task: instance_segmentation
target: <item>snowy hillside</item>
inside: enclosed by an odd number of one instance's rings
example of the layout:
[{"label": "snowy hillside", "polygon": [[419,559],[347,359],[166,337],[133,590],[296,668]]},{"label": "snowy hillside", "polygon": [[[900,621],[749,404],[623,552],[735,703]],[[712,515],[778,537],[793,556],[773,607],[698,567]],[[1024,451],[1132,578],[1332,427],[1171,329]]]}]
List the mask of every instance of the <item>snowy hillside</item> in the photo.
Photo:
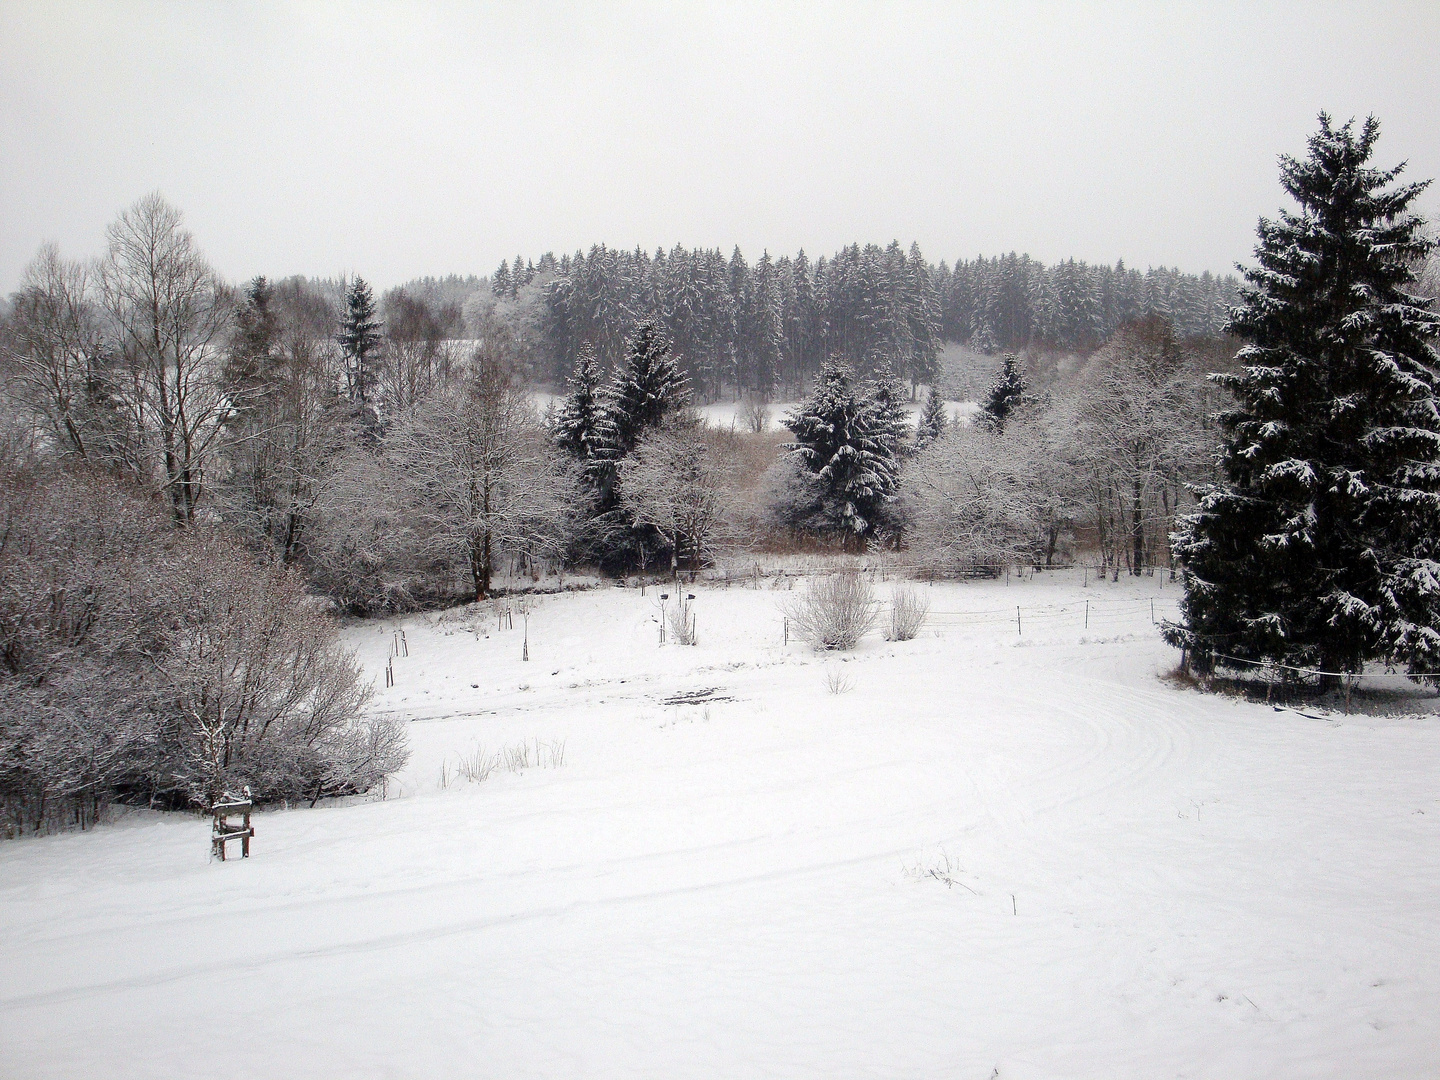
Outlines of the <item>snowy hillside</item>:
[{"label": "snowy hillside", "polygon": [[[697,646],[660,645],[655,590],[612,588],[535,599],[502,630],[491,607],[351,627],[348,638],[379,685],[371,707],[410,717],[411,763],[383,801],[259,815],[252,859],[210,864],[206,821],[140,812],[99,831],[0,845],[0,1076],[29,1078],[187,1075],[387,1077],[1283,1077],[1431,1075],[1440,1063],[1440,734],[1423,695],[1379,718],[1284,710],[1176,689],[1159,677],[1176,664],[1150,620],[1173,613],[1176,591],[1159,577],[1099,584],[1068,572],[1033,580],[926,586],[932,621],[916,641],[888,644],[875,633],[852,656],[823,656],[784,636],[779,590],[696,588]],[[526,741],[533,766],[470,783],[456,772]],[[388,691],[381,674],[401,628],[408,646]]]}]

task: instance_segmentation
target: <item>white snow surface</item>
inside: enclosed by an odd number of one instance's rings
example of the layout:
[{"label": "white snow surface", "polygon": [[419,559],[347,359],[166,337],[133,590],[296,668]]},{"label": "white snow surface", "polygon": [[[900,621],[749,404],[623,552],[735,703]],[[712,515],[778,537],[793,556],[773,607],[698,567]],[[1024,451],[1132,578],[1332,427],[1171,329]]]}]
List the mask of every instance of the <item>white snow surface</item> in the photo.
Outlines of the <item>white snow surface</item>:
[{"label": "white snow surface", "polygon": [[[1208,696],[1161,681],[1178,657],[1160,642],[1150,619],[1174,612],[1175,588],[1158,578],[1083,584],[1078,570],[1014,581],[921,585],[934,615],[919,639],[891,644],[872,634],[852,656],[821,655],[784,636],[775,588],[696,588],[697,646],[658,645],[655,590],[608,588],[527,600],[529,662],[521,661],[525,614],[500,631],[489,608],[352,625],[347,637],[380,685],[372,707],[409,717],[413,760],[382,800],[257,814],[252,859],[209,862],[207,820],[139,811],[97,830],[0,844],[0,1077],[223,1077],[894,1078],[1420,1077],[1440,1072],[1440,727],[1422,715],[1348,716]],[[565,741],[564,765],[439,786],[445,761],[533,738]],[[390,691],[380,678],[397,626],[409,642]],[[708,702],[666,703],[705,690]]]},{"label": "white snow surface", "polygon": [[[723,429],[750,430],[746,413],[749,405],[744,402],[720,401],[696,406],[696,412],[711,426]],[[945,403],[948,418],[951,423],[969,424],[981,409],[979,402],[948,399]],[[768,403],[767,407],[769,414],[765,430],[772,432],[784,431],[783,420],[800,403],[793,401]],[[543,413],[548,409],[560,409],[566,397],[562,394],[534,390],[532,397],[538,410]],[[910,425],[915,427],[924,407],[923,393],[917,401],[902,403]]]},{"label": "white snow surface", "polygon": [[[698,406],[696,411],[712,426],[726,429],[749,430],[746,414],[748,404],[722,401]],[[970,401],[946,400],[945,405],[950,423],[969,423],[981,407],[978,403]],[[769,415],[766,425],[766,431],[783,431],[783,419],[801,403],[792,401],[770,403],[767,407]],[[923,395],[918,401],[901,403],[910,425],[915,426],[924,407]]]}]

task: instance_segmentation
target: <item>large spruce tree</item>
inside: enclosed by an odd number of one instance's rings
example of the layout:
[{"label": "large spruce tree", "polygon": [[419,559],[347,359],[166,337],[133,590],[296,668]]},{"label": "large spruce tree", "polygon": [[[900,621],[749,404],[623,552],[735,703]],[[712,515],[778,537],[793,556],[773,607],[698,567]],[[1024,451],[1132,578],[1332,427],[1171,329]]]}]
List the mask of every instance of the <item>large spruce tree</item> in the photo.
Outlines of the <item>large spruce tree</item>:
[{"label": "large spruce tree", "polygon": [[689,404],[688,384],[673,355],[671,342],[655,320],[647,319],[637,324],[627,343],[628,359],[609,391],[606,411],[612,434],[614,451],[618,456],[630,452],[646,430],[658,426],[667,415]]},{"label": "large spruce tree", "polygon": [[588,462],[600,456],[605,447],[613,440],[606,435],[608,427],[600,386],[601,374],[593,345],[586,341],[581,347],[573,373],[567,380],[570,391],[556,417],[552,434],[555,444],[562,450],[583,462]]},{"label": "large spruce tree", "polygon": [[382,342],[382,325],[377,316],[377,310],[372,291],[363,278],[356,277],[347,292],[337,339],[343,354],[347,393],[352,403],[364,407],[379,376],[377,368],[378,355]]},{"label": "large spruce tree", "polygon": [[[1212,377],[1236,396],[1236,407],[1223,415],[1222,482],[1202,492],[1197,511],[1181,521],[1172,541],[1185,578],[1184,623],[1166,630],[1172,644],[1188,647],[1201,666],[1245,667],[1245,661],[1279,663],[1295,678],[1304,672],[1353,673],[1370,660],[1382,660],[1416,674],[1440,671],[1440,362],[1434,346],[1440,321],[1425,302],[1407,291],[1413,268],[1432,246],[1408,207],[1426,184],[1391,185],[1404,166],[1381,170],[1368,165],[1380,127],[1373,118],[1335,128],[1323,113],[1304,160],[1281,158],[1281,183],[1299,207],[1259,223],[1256,259],[1229,328],[1247,342],[1238,355],[1241,371]],[[1339,674],[1321,675],[1322,685],[1335,685]]]},{"label": "large spruce tree", "polygon": [[832,359],[823,366],[811,397],[782,421],[794,435],[796,441],[786,447],[798,456],[819,504],[817,516],[841,533],[847,547],[862,548],[874,534],[895,491],[900,467],[893,436],[880,414],[872,395],[857,393],[850,370]]}]

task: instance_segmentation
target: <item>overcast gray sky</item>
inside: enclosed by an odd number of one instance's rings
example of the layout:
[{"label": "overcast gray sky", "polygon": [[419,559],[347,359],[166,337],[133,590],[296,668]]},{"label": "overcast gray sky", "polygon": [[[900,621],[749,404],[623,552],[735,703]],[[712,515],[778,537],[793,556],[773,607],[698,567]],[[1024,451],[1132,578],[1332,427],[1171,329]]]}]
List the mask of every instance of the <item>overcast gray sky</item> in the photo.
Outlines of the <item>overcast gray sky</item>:
[{"label": "overcast gray sky", "polygon": [[[1256,218],[1281,206],[1276,155],[1301,152],[1322,107],[1340,118],[1375,113],[1383,123],[1379,162],[1409,161],[1409,177],[1440,176],[1440,4],[694,4],[78,3],[0,0],[0,291],[9,292],[41,242],[53,240],[72,258],[99,254],[105,226],[121,208],[156,188],[180,207],[210,260],[227,276],[359,273],[383,287],[423,274],[488,273],[506,256],[610,246],[698,246],[827,254],[848,241],[917,240],[931,260],[1022,250],[1049,263],[1065,256],[1222,272],[1250,255]],[[1429,192],[1422,209],[1440,209],[1440,192]]]}]

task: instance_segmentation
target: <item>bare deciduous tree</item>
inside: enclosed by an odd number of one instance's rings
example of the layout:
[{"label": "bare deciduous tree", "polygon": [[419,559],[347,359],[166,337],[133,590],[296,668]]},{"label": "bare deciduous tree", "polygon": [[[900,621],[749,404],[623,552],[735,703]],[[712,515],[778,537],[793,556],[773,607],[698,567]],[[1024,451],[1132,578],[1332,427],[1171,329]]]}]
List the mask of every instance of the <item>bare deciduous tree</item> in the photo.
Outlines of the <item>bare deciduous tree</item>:
[{"label": "bare deciduous tree", "polygon": [[134,464],[129,453],[135,442],[132,432],[127,438],[119,429],[120,416],[115,408],[112,357],[106,346],[102,315],[95,303],[90,275],[83,265],[62,259],[54,245],[46,245],[27,268],[0,340],[0,360],[4,363],[5,393],[39,422],[51,444],[61,455],[95,463],[120,461]]},{"label": "bare deciduous tree", "polygon": [[1058,408],[1072,459],[1087,476],[1104,550],[1118,564],[1122,559],[1136,575],[1154,562],[1155,541],[1168,535],[1184,485],[1210,464],[1219,435],[1207,419],[1213,405],[1212,389],[1187,355],[1167,320],[1153,316],[1124,327],[1091,359],[1071,394]]},{"label": "bare deciduous tree", "polygon": [[568,480],[528,394],[516,386],[501,364],[479,355],[469,376],[459,386],[432,394],[399,420],[390,435],[388,453],[397,475],[413,497],[413,511],[432,549],[460,557],[468,567],[476,600],[488,596],[497,556],[502,549],[550,553],[559,549]]},{"label": "bare deciduous tree", "polygon": [[206,465],[224,437],[232,406],[219,380],[220,353],[231,318],[230,297],[182,224],[181,212],[153,193],[122,213],[107,230],[108,252],[99,264],[100,292],[116,333],[121,363],[126,375],[125,393],[135,429],[158,443],[159,483],[168,496],[173,518],[180,523],[192,522],[201,495]]},{"label": "bare deciduous tree", "polygon": [[156,654],[163,689],[182,726],[189,797],[201,805],[241,782],[274,797],[297,798],[364,790],[404,762],[404,735],[399,725],[358,718],[371,691],[351,656],[334,648],[334,626],[324,614],[300,602],[304,586],[291,571],[256,572],[250,559],[218,535],[198,535],[181,550],[175,566],[157,582],[160,602],[172,615]]},{"label": "bare deciduous tree", "polygon": [[204,523],[180,533],[164,527],[169,510],[111,478],[36,464],[20,467],[0,458],[0,819],[0,832],[43,827],[60,810],[83,825],[106,799],[153,801],[160,805],[203,805],[223,788],[248,783],[262,799],[314,797],[366,789],[404,761],[403,730],[399,724],[360,716],[369,689],[351,658],[336,647],[334,623],[307,601],[298,573],[261,565],[218,530]]},{"label": "bare deciduous tree", "polygon": [[413,297],[402,289],[394,289],[383,298],[387,359],[380,376],[380,392],[387,406],[396,413],[408,409],[433,391],[451,380],[454,367],[450,336],[457,328],[460,313],[452,305],[436,310],[422,298]]},{"label": "bare deciduous tree", "polygon": [[670,550],[671,576],[678,576],[681,558],[697,570],[711,555],[725,525],[730,507],[729,491],[734,463],[723,440],[690,418],[675,417],[642,437],[635,450],[619,462],[621,504],[632,525],[653,528]]},{"label": "bare deciduous tree", "polygon": [[957,426],[921,453],[911,464],[903,479],[904,497],[912,519],[912,546],[934,564],[956,570],[982,570],[1003,566],[1034,555],[1040,538],[1044,505],[1040,473],[1050,465],[1041,459],[1030,429],[1018,423],[1009,425],[1004,435],[978,426]]},{"label": "bare deciduous tree", "polygon": [[[225,390],[235,404],[225,456],[228,471],[214,489],[224,517],[248,535],[271,543],[283,563],[294,562],[304,551],[308,531],[314,524],[317,501],[333,478],[348,434],[337,394],[341,368],[338,347],[331,332],[336,317],[330,304],[295,279],[270,287],[260,280],[252,284],[237,316],[242,330],[231,343]],[[259,329],[247,334],[242,331],[258,323]]]}]

